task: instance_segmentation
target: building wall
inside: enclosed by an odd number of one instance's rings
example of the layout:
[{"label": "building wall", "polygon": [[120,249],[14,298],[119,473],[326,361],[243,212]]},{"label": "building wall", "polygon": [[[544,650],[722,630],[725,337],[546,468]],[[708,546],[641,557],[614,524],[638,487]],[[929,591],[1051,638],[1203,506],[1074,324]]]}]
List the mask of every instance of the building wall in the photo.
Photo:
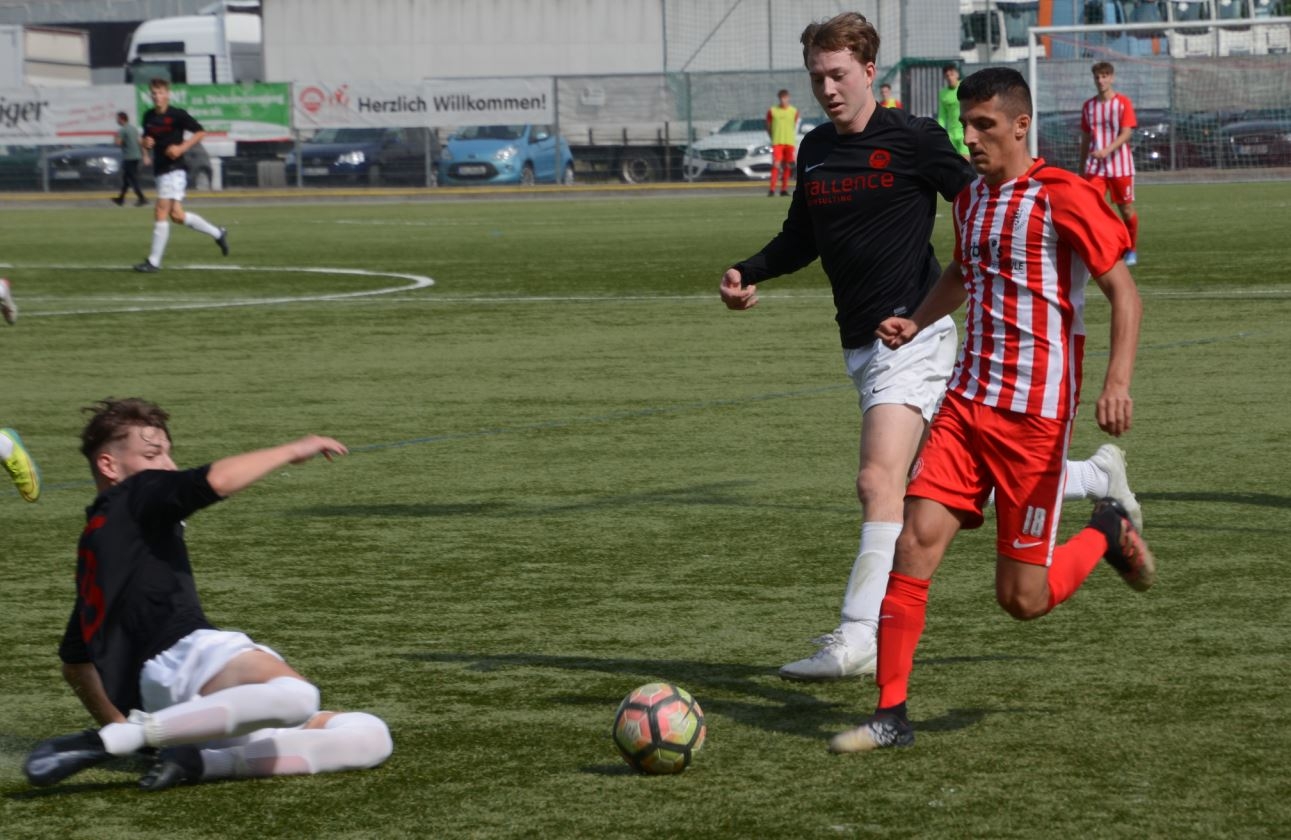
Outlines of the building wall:
[{"label": "building wall", "polygon": [[883,42],[879,64],[890,67],[906,57],[953,58],[958,54],[958,7],[955,0],[747,0],[395,0],[264,0],[266,71],[268,79],[312,78],[322,80],[554,75],[793,70],[802,68],[801,32],[807,23],[850,10],[859,11],[877,25]]}]

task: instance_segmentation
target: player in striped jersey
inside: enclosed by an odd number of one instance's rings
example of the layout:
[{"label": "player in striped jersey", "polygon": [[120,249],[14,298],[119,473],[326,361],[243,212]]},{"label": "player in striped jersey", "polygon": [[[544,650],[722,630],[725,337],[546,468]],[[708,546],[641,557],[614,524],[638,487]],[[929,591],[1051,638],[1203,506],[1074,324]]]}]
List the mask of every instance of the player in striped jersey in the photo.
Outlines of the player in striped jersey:
[{"label": "player in striped jersey", "polygon": [[1136,265],[1138,220],[1134,205],[1134,162],[1129,142],[1137,125],[1134,107],[1130,98],[1114,90],[1115,72],[1112,64],[1104,61],[1093,65],[1092,69],[1097,95],[1083,103],[1081,121],[1081,159],[1085,178],[1095,185],[1101,195],[1109,192],[1121,215],[1129,232],[1130,245],[1123,258],[1128,266]]},{"label": "player in striped jersey", "polygon": [[1015,619],[1028,620],[1044,615],[1071,595],[1104,557],[1135,590],[1146,590],[1155,580],[1155,562],[1125,509],[1110,497],[1096,503],[1090,524],[1061,546],[1057,538],[1066,457],[1081,379],[1084,289],[1091,275],[1111,303],[1110,359],[1095,413],[1099,427],[1116,437],[1131,429],[1130,389],[1142,307],[1133,279],[1121,258],[1129,241],[1125,228],[1097,192],[1077,176],[1029,157],[1026,140],[1031,121],[1031,93],[1019,72],[990,67],[967,78],[958,89],[966,140],[978,178],[956,197],[953,214],[956,235],[955,258],[911,317],[887,317],[876,330],[888,347],[902,347],[968,299],[965,343],[907,490],[904,525],[879,616],[877,681],[881,692],[876,713],[858,727],[836,735],[829,747],[839,753],[912,745],[915,734],[906,714],[907,690],[916,646],[924,627],[930,580],[957,531],[983,524],[983,505],[992,488],[996,491],[996,599]]}]

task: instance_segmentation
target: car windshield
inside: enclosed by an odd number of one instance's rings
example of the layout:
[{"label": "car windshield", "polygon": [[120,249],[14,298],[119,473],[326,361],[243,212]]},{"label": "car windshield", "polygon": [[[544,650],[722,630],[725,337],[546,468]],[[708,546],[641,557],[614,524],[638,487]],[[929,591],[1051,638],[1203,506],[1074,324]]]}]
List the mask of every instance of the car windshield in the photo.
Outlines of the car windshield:
[{"label": "car windshield", "polygon": [[720,128],[718,133],[761,132],[766,132],[766,121],[762,118],[753,118],[749,119],[731,119]]},{"label": "car windshield", "polygon": [[1190,2],[1190,0],[1175,0],[1171,4],[1171,9],[1173,20],[1178,21],[1191,21],[1204,20],[1210,18],[1204,3],[1198,2]]},{"label": "car windshield", "polygon": [[334,128],[320,130],[313,138],[311,142],[320,144],[347,143],[363,144],[381,142],[384,136],[384,129],[354,128]]},{"label": "car windshield", "polygon": [[480,139],[509,141],[521,138],[525,132],[525,125],[498,125],[494,126],[472,126],[463,128],[455,133],[455,139],[464,140],[475,140]]}]

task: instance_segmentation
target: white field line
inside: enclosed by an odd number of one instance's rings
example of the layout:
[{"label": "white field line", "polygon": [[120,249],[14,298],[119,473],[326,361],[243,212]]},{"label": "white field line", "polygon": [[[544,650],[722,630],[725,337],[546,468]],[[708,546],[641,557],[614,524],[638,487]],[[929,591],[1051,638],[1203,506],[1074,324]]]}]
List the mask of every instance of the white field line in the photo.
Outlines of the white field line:
[{"label": "white field line", "polygon": [[[416,290],[434,286],[434,280],[428,276],[347,268],[283,266],[267,267],[256,266],[191,264],[173,267],[177,270],[217,271],[243,271],[380,277],[409,281],[403,284],[361,291],[285,297],[259,298],[241,298],[229,300],[144,306],[138,305],[119,307],[39,312],[24,311],[23,318],[90,315],[215,309],[348,300]],[[120,266],[56,264],[44,264],[32,268],[63,270],[113,270]],[[155,300],[155,298],[141,297],[133,300]],[[131,300],[127,297],[115,299]]]}]

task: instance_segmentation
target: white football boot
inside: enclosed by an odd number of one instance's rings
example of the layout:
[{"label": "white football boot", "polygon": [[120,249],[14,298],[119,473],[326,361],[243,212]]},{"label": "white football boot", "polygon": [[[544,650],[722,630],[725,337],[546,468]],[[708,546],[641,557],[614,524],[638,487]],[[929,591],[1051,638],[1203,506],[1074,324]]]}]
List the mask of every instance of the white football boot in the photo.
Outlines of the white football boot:
[{"label": "white football boot", "polygon": [[849,643],[841,627],[834,631],[814,639],[813,643],[820,647],[812,656],[785,665],[779,669],[779,676],[783,679],[797,681],[827,681],[875,675],[877,659],[877,645],[871,637],[868,645]]},{"label": "white football boot", "polygon": [[1093,464],[1109,475],[1109,487],[1107,496],[1115,500],[1124,508],[1136,530],[1141,532],[1143,528],[1142,509],[1128,483],[1125,455],[1123,450],[1115,444],[1105,444],[1100,446],[1089,460]]}]

